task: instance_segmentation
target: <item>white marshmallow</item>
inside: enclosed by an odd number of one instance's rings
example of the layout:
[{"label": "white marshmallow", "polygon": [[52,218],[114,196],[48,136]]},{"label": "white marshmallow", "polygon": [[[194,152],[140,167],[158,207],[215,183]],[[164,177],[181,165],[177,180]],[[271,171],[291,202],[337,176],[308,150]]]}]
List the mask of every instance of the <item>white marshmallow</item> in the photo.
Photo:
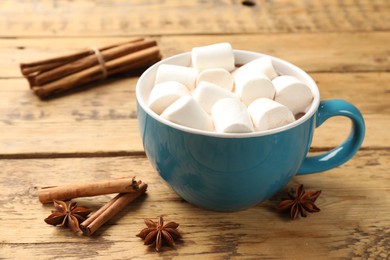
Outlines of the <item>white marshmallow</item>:
[{"label": "white marshmallow", "polygon": [[310,89],[307,85],[303,83],[293,76],[286,75],[284,76],[280,76],[275,78],[272,82],[274,85],[276,91],[275,100],[276,101],[288,107],[292,111],[294,115],[302,112],[306,112],[311,103],[313,99],[313,95]]},{"label": "white marshmallow", "polygon": [[200,47],[196,47],[192,49],[191,57],[193,66],[200,71],[211,68],[223,68],[230,72],[230,71],[234,70],[235,66],[235,61],[233,52],[232,47],[229,43],[217,43],[219,44],[214,44]]},{"label": "white marshmallow", "polygon": [[232,75],[226,69],[218,68],[214,68],[210,69],[207,69],[200,72],[197,78],[196,82],[197,86],[201,81],[205,81],[213,83],[229,91],[233,90],[234,83],[234,79]]},{"label": "white marshmallow", "polygon": [[291,111],[285,106],[281,105],[281,104],[270,99],[264,98],[260,98],[251,103],[248,108],[249,113],[251,117],[256,130],[261,131],[268,130],[280,127],[295,121],[295,119]]},{"label": "white marshmallow", "polygon": [[212,109],[212,106],[219,100],[223,98],[238,98],[235,94],[215,84],[205,81],[201,81],[197,86],[193,94],[194,99],[199,103],[206,112],[210,114]]},{"label": "white marshmallow", "polygon": [[190,67],[168,64],[161,64],[157,69],[155,83],[155,85],[166,81],[171,81],[173,80],[181,83],[186,86],[189,90],[191,90],[195,88],[196,79],[198,75],[198,71],[195,69]]},{"label": "white marshmallow", "polygon": [[266,56],[264,57],[258,58],[249,62],[238,68],[235,72],[242,71],[246,71],[245,75],[246,74],[251,73],[257,74],[260,73],[265,75],[267,78],[271,80],[278,76],[278,75],[273,66],[271,58]]},{"label": "white marshmallow", "polygon": [[239,99],[235,98],[225,98],[216,102],[212,108],[212,116],[214,123],[215,128],[217,132],[228,133],[240,133],[253,132],[253,124],[247,109],[245,105],[241,103]]},{"label": "white marshmallow", "polygon": [[196,129],[208,131],[213,131],[213,123],[211,118],[194,99],[191,95],[187,95],[180,98],[170,105],[161,115],[164,118],[170,121],[178,124],[184,126]]},{"label": "white marshmallow", "polygon": [[150,94],[149,98],[148,105],[155,113],[160,114],[171,104],[182,96],[189,95],[188,88],[184,85],[178,82],[174,81],[165,81],[154,86]]},{"label": "white marshmallow", "polygon": [[275,90],[273,85],[271,81],[265,75],[260,73],[256,73],[250,70],[241,70],[237,69],[233,74],[235,82],[235,90],[236,94],[240,97],[243,103],[248,106],[250,103],[259,98],[266,98],[273,99],[275,94]]}]

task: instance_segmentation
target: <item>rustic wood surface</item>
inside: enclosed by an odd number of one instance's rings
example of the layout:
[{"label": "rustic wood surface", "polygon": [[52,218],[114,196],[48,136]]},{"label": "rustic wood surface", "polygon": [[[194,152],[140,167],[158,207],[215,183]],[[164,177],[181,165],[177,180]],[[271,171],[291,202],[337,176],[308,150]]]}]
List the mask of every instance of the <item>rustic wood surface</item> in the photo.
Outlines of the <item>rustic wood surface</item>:
[{"label": "rustic wood surface", "polygon": [[[41,0],[19,1],[5,0],[0,3],[0,259],[52,259],[56,258],[137,259],[169,258],[210,259],[390,259],[390,97],[390,4],[389,0],[303,1],[276,0],[272,1],[145,1]],[[136,36],[148,36],[156,39],[164,57],[187,51],[196,46],[225,41],[230,42],[237,49],[245,49],[270,54],[292,62],[307,71],[317,82],[323,99],[341,98],[354,103],[362,112],[366,122],[367,134],[362,147],[355,157],[341,167],[318,174],[295,177],[284,190],[302,183],[310,190],[323,190],[318,202],[321,212],[292,221],[274,210],[281,198],[283,190],[269,200],[250,209],[231,213],[219,213],[199,209],[183,201],[158,177],[145,156],[138,131],[135,106],[135,85],[141,71],[125,74],[81,88],[51,100],[41,101],[30,92],[27,81],[21,76],[18,64],[68,53],[90,46],[101,46],[122,41]],[[36,195],[36,187],[133,175],[149,184],[147,195],[133,203],[90,238],[44,224],[43,219],[50,214],[51,206],[41,205]],[[167,220],[179,222],[183,238],[174,249],[165,248],[160,254],[147,247],[135,235],[144,227],[143,218],[155,218],[162,213]],[[345,118],[335,118],[328,121],[316,131],[310,153],[320,153],[338,145],[348,135],[350,124]],[[97,209],[113,196],[77,199],[80,204]]]}]

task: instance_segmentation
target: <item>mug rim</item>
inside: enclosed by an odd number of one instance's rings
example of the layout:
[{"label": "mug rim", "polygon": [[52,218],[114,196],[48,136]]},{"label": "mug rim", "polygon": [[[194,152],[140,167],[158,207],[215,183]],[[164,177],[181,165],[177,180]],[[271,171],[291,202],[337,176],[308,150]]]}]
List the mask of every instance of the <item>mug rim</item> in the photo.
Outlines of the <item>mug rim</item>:
[{"label": "mug rim", "polygon": [[308,85],[313,94],[313,101],[305,115],[291,123],[284,126],[269,130],[261,131],[257,131],[246,133],[224,133],[214,132],[196,129],[180,125],[172,122],[162,117],[149,108],[142,96],[143,87],[143,83],[152,71],[162,64],[170,64],[177,65],[174,60],[188,56],[191,58],[191,52],[186,52],[174,55],[164,59],[154,64],[144,71],[138,80],[136,86],[136,91],[135,89],[137,103],[151,117],[163,124],[184,132],[199,135],[222,138],[242,138],[266,136],[289,130],[298,126],[304,123],[312,117],[316,112],[320,103],[320,95],[318,87],[314,80],[313,80],[309,74],[297,66],[282,59],[269,55],[257,52],[242,50],[238,50],[234,49],[233,51],[235,56],[240,55],[252,55],[254,59],[262,57],[267,57],[271,58],[272,62],[277,62],[294,70],[303,77],[309,84]]}]

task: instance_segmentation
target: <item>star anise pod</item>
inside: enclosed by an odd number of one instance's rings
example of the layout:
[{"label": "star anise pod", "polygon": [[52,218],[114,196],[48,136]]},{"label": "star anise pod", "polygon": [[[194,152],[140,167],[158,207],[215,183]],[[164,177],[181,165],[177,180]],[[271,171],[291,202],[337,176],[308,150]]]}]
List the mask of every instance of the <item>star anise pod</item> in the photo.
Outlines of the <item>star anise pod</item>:
[{"label": "star anise pod", "polygon": [[320,210],[314,203],[321,193],[321,190],[313,192],[311,191],[306,192],[302,184],[295,188],[295,193],[288,193],[289,199],[283,200],[278,206],[278,211],[283,211],[290,210],[290,215],[293,220],[297,218],[299,213],[302,217],[306,217],[308,212],[310,213],[319,212]]},{"label": "star anise pod", "polygon": [[164,221],[161,215],[157,223],[150,219],[145,219],[145,223],[147,227],[143,229],[140,233],[135,235],[145,240],[144,243],[146,245],[150,245],[155,243],[155,247],[156,251],[160,250],[163,244],[166,244],[170,246],[174,246],[175,244],[174,240],[182,237],[176,228],[180,225],[174,222],[170,222],[164,225]]},{"label": "star anise pod", "polygon": [[72,231],[76,232],[80,231],[79,224],[85,220],[88,215],[92,210],[82,207],[78,207],[76,202],[70,202],[69,205],[62,201],[54,200],[53,203],[56,210],[53,210],[51,215],[47,217],[44,221],[48,224],[56,226],[68,226]]}]

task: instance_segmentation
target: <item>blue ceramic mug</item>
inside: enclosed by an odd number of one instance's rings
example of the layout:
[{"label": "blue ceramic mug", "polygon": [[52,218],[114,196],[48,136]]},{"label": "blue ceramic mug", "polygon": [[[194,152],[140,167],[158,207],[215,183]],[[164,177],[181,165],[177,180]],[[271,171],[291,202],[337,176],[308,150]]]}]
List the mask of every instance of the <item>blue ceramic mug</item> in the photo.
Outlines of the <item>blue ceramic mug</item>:
[{"label": "blue ceramic mug", "polygon": [[[289,182],[293,176],[324,171],[338,166],[349,160],[358,150],[364,138],[365,126],[361,113],[354,105],[342,100],[334,100],[320,101],[320,95],[317,85],[309,75],[299,68],[283,60],[269,56],[272,60],[275,70],[281,75],[293,75],[308,85],[312,90],[314,97],[311,107],[303,117],[288,125],[276,129],[260,132],[232,134],[209,132],[193,129],[175,124],[161,117],[155,113],[147,106],[148,96],[153,86],[157,67],[161,64],[172,64],[189,66],[191,61],[191,54],[187,52],[163,60],[147,69],[140,78],[136,87],[137,109],[140,133],[146,154],[154,168],[170,187],[180,196],[191,204],[204,208],[217,211],[237,211],[253,206],[269,198]],[[353,123],[349,137],[341,145],[330,151],[315,157],[307,157],[313,134],[315,128],[320,126],[327,119],[336,116],[344,116],[350,118]],[[236,64],[244,64],[256,58],[268,55],[246,51],[234,50]]]}]

